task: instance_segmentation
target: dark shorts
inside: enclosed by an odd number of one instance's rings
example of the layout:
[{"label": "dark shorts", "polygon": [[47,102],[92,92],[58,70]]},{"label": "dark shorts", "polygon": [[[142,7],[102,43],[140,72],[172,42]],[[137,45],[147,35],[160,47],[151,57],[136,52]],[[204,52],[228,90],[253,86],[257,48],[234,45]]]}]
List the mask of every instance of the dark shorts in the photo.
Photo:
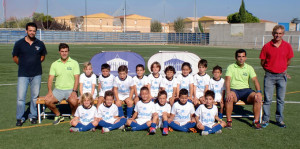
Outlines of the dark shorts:
[{"label": "dark shorts", "polygon": [[236,96],[237,96],[237,100],[241,100],[245,102],[247,102],[247,99],[249,95],[253,92],[256,92],[250,88],[245,88],[247,89],[231,89],[231,91],[235,92]]}]

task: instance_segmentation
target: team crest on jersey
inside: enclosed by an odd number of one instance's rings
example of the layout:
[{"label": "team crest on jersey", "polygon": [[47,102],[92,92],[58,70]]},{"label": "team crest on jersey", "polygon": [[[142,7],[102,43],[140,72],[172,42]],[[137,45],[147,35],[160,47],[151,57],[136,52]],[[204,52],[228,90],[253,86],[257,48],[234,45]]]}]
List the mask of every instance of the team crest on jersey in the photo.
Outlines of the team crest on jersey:
[{"label": "team crest on jersey", "polygon": [[244,77],[245,76],[247,76],[249,75],[245,72],[243,72]]},{"label": "team crest on jersey", "polygon": [[147,110],[146,106],[145,108],[144,106],[143,110]]},{"label": "team crest on jersey", "polygon": [[41,48],[39,46],[35,46],[35,47],[37,51]]},{"label": "team crest on jersey", "polygon": [[67,67],[67,70],[72,70],[72,67]]}]

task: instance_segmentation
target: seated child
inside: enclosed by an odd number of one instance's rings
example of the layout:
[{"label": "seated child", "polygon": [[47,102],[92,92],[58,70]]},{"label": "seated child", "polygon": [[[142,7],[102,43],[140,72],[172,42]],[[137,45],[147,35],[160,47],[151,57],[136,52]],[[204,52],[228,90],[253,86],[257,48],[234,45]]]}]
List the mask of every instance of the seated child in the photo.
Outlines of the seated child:
[{"label": "seated child", "polygon": [[113,84],[114,78],[115,78],[113,74],[110,74],[110,65],[106,63],[105,63],[101,65],[101,75],[99,75],[98,82],[98,87],[99,95],[97,105],[98,108],[101,103],[102,103],[104,99],[104,95],[106,91],[114,89],[113,88]]},{"label": "seated child", "polygon": [[151,92],[150,97],[151,99],[155,99],[156,98],[159,91],[160,84],[163,78],[162,79],[162,75],[160,75],[161,66],[159,62],[156,61],[151,64],[151,71],[152,73],[148,75],[149,82],[150,86],[150,94]]},{"label": "seated child", "polygon": [[[197,109],[195,113],[196,117],[197,127],[200,131],[201,129],[201,135],[206,135],[216,133],[222,133],[221,129],[225,127],[226,125],[227,124],[220,119],[219,120],[218,114],[218,110],[216,106],[214,104],[214,99],[215,95],[213,91],[208,90],[205,94],[205,104],[200,105]],[[216,123],[215,122],[216,119],[220,124]]]},{"label": "seated child", "polygon": [[188,102],[188,90],[186,89],[181,89],[179,93],[179,101],[174,103],[174,104],[172,107],[171,113],[170,117],[168,121],[169,122],[169,126],[173,129],[179,131],[187,132],[191,130],[189,129],[192,128],[196,126],[195,120],[193,116],[195,112],[194,106],[192,103]]},{"label": "seated child", "polygon": [[[134,131],[145,130],[149,128],[150,126],[150,130],[149,133],[151,134],[155,134],[156,130],[155,131],[156,125],[156,124],[152,122],[153,113],[155,112],[155,107],[154,102],[151,101],[150,97],[150,93],[148,88],[146,87],[142,87],[140,93],[142,100],[138,101],[134,109],[135,113],[133,114],[132,118],[128,119],[126,123],[127,127],[122,131]],[[153,118],[153,119],[157,119],[157,116]]]},{"label": "seated child", "polygon": [[162,134],[164,135],[168,135],[168,119],[170,116],[171,108],[170,104],[167,103],[167,92],[163,90],[158,92],[158,103],[155,104],[155,111],[158,115],[158,119],[156,123],[158,127],[159,128],[163,128],[163,130]]},{"label": "seated child", "polygon": [[97,114],[97,110],[95,106],[93,104],[93,98],[92,94],[87,92],[82,95],[80,99],[80,103],[81,105],[77,108],[74,116],[76,116],[70,121],[70,125],[73,126],[70,128],[70,132],[76,132],[94,130],[92,131],[96,130],[94,128],[98,125]]},{"label": "seated child", "polygon": [[134,96],[134,102],[135,104],[139,101],[140,97],[139,98],[140,93],[140,89],[145,86],[149,88],[150,88],[148,77],[144,75],[145,71],[144,66],[142,64],[138,64],[136,67],[136,73],[137,75],[133,77],[134,85],[135,85],[134,94],[135,98]]},{"label": "seated child", "polygon": [[83,68],[84,73],[81,74],[79,80],[79,86],[80,96],[87,92],[91,93],[93,95],[93,99],[95,99],[97,95],[97,90],[95,89],[96,83],[96,76],[97,75],[93,74],[92,65],[90,62],[86,62],[82,65],[84,65],[84,70]]},{"label": "seated child", "polygon": [[190,73],[192,72],[191,64],[187,62],[184,62],[182,65],[181,70],[182,68],[182,74],[178,75],[177,78],[178,83],[176,91],[177,91],[177,98],[179,98],[179,91],[182,89],[186,89],[188,92],[188,98],[189,102],[191,102],[196,105],[197,103],[198,105],[198,101],[196,101],[194,102],[193,94],[194,95],[193,91],[194,89],[193,84],[194,86],[193,80],[194,82],[193,77]]},{"label": "seated child", "polygon": [[111,91],[106,91],[104,97],[104,102],[98,108],[98,116],[100,119],[100,121],[98,125],[102,127],[102,133],[112,131],[110,130],[119,129],[123,129],[122,126],[124,126],[126,122],[126,119],[123,117],[119,117],[118,114],[118,108],[114,103],[113,105],[114,97],[113,92]]},{"label": "seated child", "polygon": [[160,88],[161,90],[165,90],[167,93],[167,102],[169,102],[171,106],[174,104],[176,93],[177,84],[177,80],[174,76],[176,73],[175,68],[173,66],[169,66],[165,68],[165,75],[166,75],[162,80],[160,84]]},{"label": "seated child", "polygon": [[221,120],[223,117],[224,101],[223,101],[225,94],[225,85],[224,80],[225,79],[221,78],[222,72],[222,67],[221,67],[217,65],[213,69],[213,78],[210,79],[209,84],[209,90],[213,91],[215,94],[215,96],[214,101],[218,103],[220,105],[220,109],[218,115]]},{"label": "seated child", "polygon": [[[194,75],[194,96],[195,100],[201,102],[198,104],[204,104],[205,98],[203,97],[205,92],[207,91],[209,87],[209,83],[210,77],[206,72],[207,68],[207,60],[203,59],[201,59],[198,63],[198,67],[199,71],[198,73]],[[197,104],[196,106],[198,106]]]}]

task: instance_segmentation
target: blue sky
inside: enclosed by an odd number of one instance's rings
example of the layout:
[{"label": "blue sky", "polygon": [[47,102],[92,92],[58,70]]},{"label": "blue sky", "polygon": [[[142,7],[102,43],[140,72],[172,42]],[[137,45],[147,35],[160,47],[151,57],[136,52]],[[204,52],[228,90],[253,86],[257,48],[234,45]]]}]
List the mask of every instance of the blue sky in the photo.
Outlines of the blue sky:
[{"label": "blue sky", "polygon": [[[194,6],[195,0],[127,0],[127,14],[139,14],[145,16],[150,17],[154,20],[158,20],[162,22],[173,22],[178,17],[194,17]],[[288,22],[296,17],[300,18],[300,0],[244,0],[247,10],[259,18],[276,22]],[[197,12],[197,17],[201,17],[206,15],[213,16],[225,16],[238,11],[242,0],[196,0]],[[6,12],[7,16],[14,16],[19,17],[30,16],[34,11],[46,13],[47,0],[6,0]],[[48,14],[54,17],[72,14],[76,16],[80,16],[85,14],[85,0],[48,0]],[[87,0],[87,14],[91,14],[103,12],[113,16],[123,15],[124,0]],[[2,21],[4,15],[3,6],[1,6],[0,16]],[[165,17],[164,19],[164,9],[165,7]]]}]

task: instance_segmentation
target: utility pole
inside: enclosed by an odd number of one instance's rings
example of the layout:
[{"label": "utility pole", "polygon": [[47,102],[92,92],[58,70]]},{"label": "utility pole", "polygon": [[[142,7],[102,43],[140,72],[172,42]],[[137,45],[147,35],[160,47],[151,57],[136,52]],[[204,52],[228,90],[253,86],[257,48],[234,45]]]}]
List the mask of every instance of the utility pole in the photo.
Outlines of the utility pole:
[{"label": "utility pole", "polygon": [[124,22],[123,24],[124,26],[123,29],[124,27],[123,31],[125,34],[126,30],[126,0],[125,0],[124,13],[124,20],[123,18]]},{"label": "utility pole", "polygon": [[85,0],[85,27],[86,27],[85,31],[87,32],[87,0]]},{"label": "utility pole", "polygon": [[48,0],[47,1],[47,5],[46,3],[47,7],[47,24],[46,28],[48,31]]}]

